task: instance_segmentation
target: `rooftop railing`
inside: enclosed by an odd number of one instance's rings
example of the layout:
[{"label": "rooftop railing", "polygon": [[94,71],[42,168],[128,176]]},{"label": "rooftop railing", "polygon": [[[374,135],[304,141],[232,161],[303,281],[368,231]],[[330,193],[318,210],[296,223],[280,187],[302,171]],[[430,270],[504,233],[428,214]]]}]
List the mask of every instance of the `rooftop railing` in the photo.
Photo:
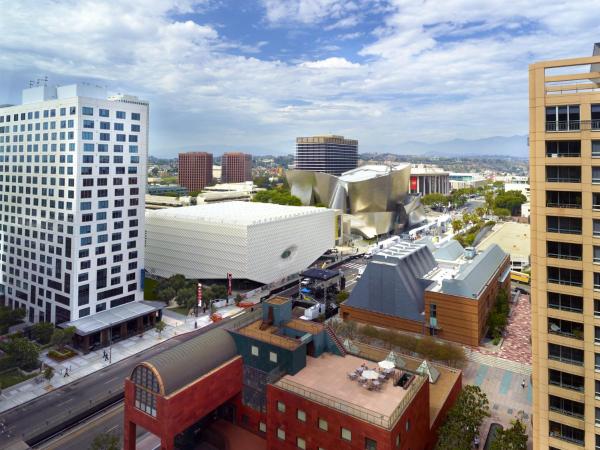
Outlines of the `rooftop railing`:
[{"label": "rooftop railing", "polygon": [[[281,379],[274,385],[286,391],[292,392],[305,398],[320,404],[342,412],[353,417],[357,418],[386,429],[391,429],[399,419],[410,404],[427,379],[423,376],[416,376],[414,381],[410,385],[406,391],[406,394],[392,413],[388,416],[349,402],[340,399],[330,395],[286,379]],[[403,389],[398,386],[393,389]],[[380,395],[375,392],[374,395]]]}]

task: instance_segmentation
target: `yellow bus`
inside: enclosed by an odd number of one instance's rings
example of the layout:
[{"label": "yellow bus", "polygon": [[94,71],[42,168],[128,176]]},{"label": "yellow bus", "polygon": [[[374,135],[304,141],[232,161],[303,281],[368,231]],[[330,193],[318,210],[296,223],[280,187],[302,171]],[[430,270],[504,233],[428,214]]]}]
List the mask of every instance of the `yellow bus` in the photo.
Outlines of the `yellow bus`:
[{"label": "yellow bus", "polygon": [[511,280],[525,284],[530,284],[530,275],[522,272],[515,271],[511,271]]}]

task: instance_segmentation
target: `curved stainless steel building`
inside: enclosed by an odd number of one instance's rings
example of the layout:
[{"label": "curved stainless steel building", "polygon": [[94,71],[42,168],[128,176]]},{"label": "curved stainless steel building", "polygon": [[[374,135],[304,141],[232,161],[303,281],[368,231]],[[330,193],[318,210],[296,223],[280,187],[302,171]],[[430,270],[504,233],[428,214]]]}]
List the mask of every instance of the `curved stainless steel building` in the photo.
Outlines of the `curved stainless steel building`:
[{"label": "curved stainless steel building", "polygon": [[359,233],[367,238],[371,238],[394,231],[399,232],[409,225],[420,223],[426,218],[418,197],[410,196],[409,191],[411,164],[403,163],[391,167],[382,165],[367,165],[348,171],[337,177],[326,173],[301,170],[290,170],[286,172],[286,177],[291,188],[291,194],[299,197],[304,205],[322,204],[333,209],[338,209],[351,216],[351,230]]}]

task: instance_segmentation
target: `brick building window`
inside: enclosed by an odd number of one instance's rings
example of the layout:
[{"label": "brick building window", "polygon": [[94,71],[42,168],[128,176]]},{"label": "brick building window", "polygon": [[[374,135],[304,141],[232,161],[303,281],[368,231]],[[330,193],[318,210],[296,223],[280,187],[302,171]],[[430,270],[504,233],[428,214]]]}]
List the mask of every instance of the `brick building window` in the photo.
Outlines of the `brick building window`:
[{"label": "brick building window", "polygon": [[301,422],[306,422],[306,415],[305,411],[298,409],[297,412],[297,416],[298,420],[303,421]]},{"label": "brick building window", "polygon": [[328,431],[328,423],[325,419],[319,418],[318,422],[318,426],[321,430],[326,431]]},{"label": "brick building window", "polygon": [[306,448],[306,441],[302,438],[298,437],[297,440],[297,447],[300,449],[305,450]]},{"label": "brick building window", "polygon": [[341,429],[341,437],[343,440],[350,441],[352,440],[352,436],[351,431],[343,427]]},{"label": "brick building window", "polygon": [[266,433],[267,428],[265,423],[261,421],[260,423],[259,421],[259,431],[265,433]]},{"label": "brick building window", "polygon": [[284,430],[280,428],[278,428],[277,431],[277,437],[282,440],[285,440],[286,435]]},{"label": "brick building window", "polygon": [[286,411],[286,407],[284,403],[280,401],[278,401],[277,404],[277,410],[284,413]]},{"label": "brick building window", "polygon": [[377,450],[377,442],[374,440],[369,438],[365,438],[365,450]]}]

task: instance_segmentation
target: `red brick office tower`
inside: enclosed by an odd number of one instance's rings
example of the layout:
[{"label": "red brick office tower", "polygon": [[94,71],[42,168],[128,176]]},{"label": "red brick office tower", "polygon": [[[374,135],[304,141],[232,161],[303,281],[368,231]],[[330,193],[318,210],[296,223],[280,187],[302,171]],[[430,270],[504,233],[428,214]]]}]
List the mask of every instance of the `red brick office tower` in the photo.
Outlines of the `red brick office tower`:
[{"label": "red brick office tower", "polygon": [[197,191],[212,183],[213,177],[212,171],[213,161],[212,153],[200,152],[179,153],[179,163],[178,184],[184,187],[190,191]]},{"label": "red brick office tower", "polygon": [[222,159],[222,166],[221,183],[236,183],[248,181],[252,181],[252,156],[249,154],[234,152],[232,153],[224,153]]}]

